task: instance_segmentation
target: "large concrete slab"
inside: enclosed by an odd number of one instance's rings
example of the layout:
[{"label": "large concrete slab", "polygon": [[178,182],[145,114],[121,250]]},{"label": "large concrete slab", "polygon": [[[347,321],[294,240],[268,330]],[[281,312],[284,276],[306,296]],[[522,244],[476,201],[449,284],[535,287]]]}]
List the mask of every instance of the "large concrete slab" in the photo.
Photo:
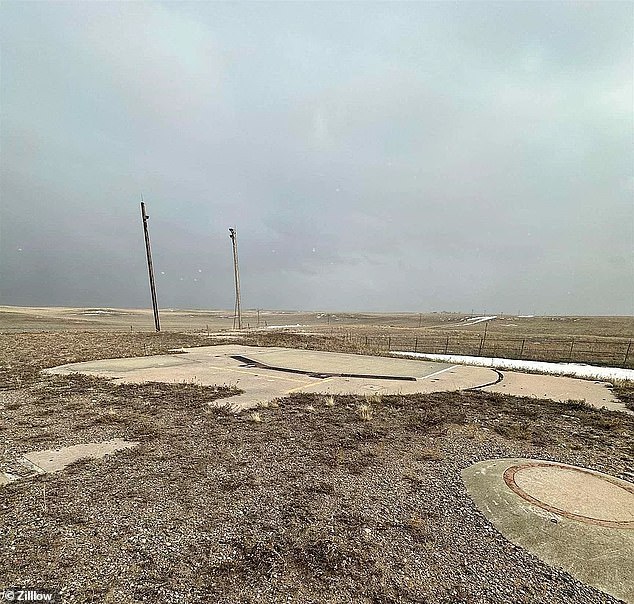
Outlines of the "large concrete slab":
[{"label": "large concrete slab", "polygon": [[578,467],[539,460],[513,458],[482,461],[462,471],[463,480],[476,505],[487,518],[507,539],[531,552],[550,565],[562,568],[580,580],[624,601],[634,603],[634,485],[607,475]]},{"label": "large concrete slab", "polygon": [[[295,392],[334,394],[402,394],[467,389],[494,382],[498,374],[487,368],[459,366],[434,362],[272,347],[268,348],[237,345],[222,345],[179,350],[179,354],[123,359],[111,359],[66,365],[46,370],[50,373],[65,374],[77,372],[114,379],[119,382],[137,383],[151,381],[175,383],[192,382],[207,385],[223,385],[236,386],[245,392],[227,400],[234,408],[243,409]],[[391,376],[398,379],[382,379],[350,377],[319,377],[320,374],[335,373]],[[234,356],[246,357],[265,365],[297,371],[307,371],[313,375],[282,371],[256,366],[237,360]],[[410,380],[399,379],[405,377],[414,378]]]}]

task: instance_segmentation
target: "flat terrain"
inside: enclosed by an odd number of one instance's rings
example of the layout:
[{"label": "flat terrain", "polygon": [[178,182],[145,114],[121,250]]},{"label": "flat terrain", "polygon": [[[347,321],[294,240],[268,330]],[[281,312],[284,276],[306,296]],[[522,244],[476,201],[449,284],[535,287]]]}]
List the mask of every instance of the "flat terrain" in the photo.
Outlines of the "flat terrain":
[{"label": "flat terrain", "polygon": [[[634,317],[543,317],[502,315],[483,317],[454,313],[334,313],[257,310],[246,310],[243,314],[244,329],[240,332],[232,331],[233,315],[230,311],[162,309],[161,314],[161,327],[165,331],[202,335],[244,343],[262,343],[275,346],[274,338],[281,334],[320,340],[322,349],[338,351],[345,347],[374,354],[392,350],[502,357],[557,362],[575,362],[619,367],[634,368]],[[154,330],[153,314],[148,310],[100,308],[40,308],[0,306],[0,333],[11,333],[45,331],[110,331],[149,332]]]},{"label": "flat terrain", "polygon": [[165,353],[173,348],[209,345],[209,339],[193,335],[68,330],[60,333],[0,334],[0,398],[1,470],[20,474],[19,457],[29,451],[117,439],[141,443],[98,460],[79,461],[57,473],[25,478],[0,488],[0,577],[9,584],[59,587],[74,602],[500,602],[617,602],[612,598],[551,567],[506,540],[476,508],[462,482],[461,471],[476,462],[498,457],[525,457],[565,462],[628,478],[634,464],[634,419],[624,414],[593,409],[577,402],[561,403],[482,392],[464,392],[366,397],[293,394],[253,411],[235,415],[209,405],[240,394],[228,388],[187,384],[116,384],[101,378],[73,375],[40,375],[42,368],[74,362]]},{"label": "flat terrain", "polygon": [[[252,329],[280,328],[300,332],[338,333],[351,332],[360,335],[397,335],[410,336],[426,331],[441,334],[454,333],[479,334],[484,331],[485,322],[469,323],[467,319],[474,316],[459,313],[337,313],[263,310],[259,311],[250,309],[243,312],[243,325]],[[0,306],[0,333],[27,331],[73,330],[136,331],[154,331],[152,310],[138,309]],[[518,334],[565,338],[569,337],[634,338],[634,316],[615,317],[529,316],[498,315],[496,319],[488,322],[488,332],[506,336],[514,336]],[[193,310],[163,309],[159,312],[163,331],[212,332],[231,329],[233,324],[233,312],[228,310]]]}]

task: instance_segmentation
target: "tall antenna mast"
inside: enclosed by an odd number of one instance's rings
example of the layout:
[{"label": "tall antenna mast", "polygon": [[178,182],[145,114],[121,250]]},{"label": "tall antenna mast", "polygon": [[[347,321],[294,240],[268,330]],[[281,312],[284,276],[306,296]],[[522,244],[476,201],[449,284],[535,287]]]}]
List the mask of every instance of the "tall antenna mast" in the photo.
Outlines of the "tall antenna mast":
[{"label": "tall antenna mast", "polygon": [[234,269],[235,291],[235,298],[234,313],[233,328],[242,329],[241,314],[240,283],[239,276],[238,254],[237,247],[237,230],[234,228],[229,228],[230,238],[232,242]]},{"label": "tall antenna mast", "polygon": [[148,227],[147,223],[149,216],[146,214],[145,205],[142,194],[141,196],[141,213],[142,217],[145,241],[149,278],[154,316],[155,328],[157,332],[160,332],[160,328],[159,313],[156,292],[153,266],[150,242]]}]

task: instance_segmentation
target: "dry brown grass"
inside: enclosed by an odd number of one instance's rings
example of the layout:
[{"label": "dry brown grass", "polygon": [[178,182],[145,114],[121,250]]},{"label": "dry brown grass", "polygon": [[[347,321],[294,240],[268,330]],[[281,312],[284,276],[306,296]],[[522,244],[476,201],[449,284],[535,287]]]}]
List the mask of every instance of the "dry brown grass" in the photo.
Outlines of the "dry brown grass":
[{"label": "dry brown grass", "polygon": [[[368,402],[355,396],[325,397],[298,393],[255,411],[262,421],[212,408],[207,403],[233,394],[230,390],[190,384],[156,384],[122,385],[83,376],[33,376],[22,389],[8,388],[0,393],[0,438],[4,443],[3,468],[9,467],[21,452],[116,437],[142,441],[138,447],[99,460],[81,461],[57,474],[25,479],[0,489],[0,535],[8,547],[0,548],[0,575],[10,584],[23,584],[36,575],[41,582],[64,586],[77,602],[130,601],[195,601],[326,602],[359,601],[391,603],[482,601],[570,602],[607,603],[606,597],[556,572],[509,544],[492,531],[460,487],[460,470],[476,460],[508,456],[544,457],[593,467],[618,475],[632,462],[634,420],[622,414],[602,412],[574,402],[563,404],[478,392],[381,397],[371,403],[372,420],[362,421],[357,410]],[[31,368],[58,360],[67,337],[50,335],[32,348],[33,357],[11,363],[19,375],[30,375]],[[74,341],[79,352],[89,348],[90,335],[76,334]],[[477,425],[477,437],[467,438],[461,431]],[[486,578],[469,572],[470,568],[485,568]],[[46,510],[40,493],[46,484]]]},{"label": "dry brown grass", "polygon": [[623,402],[628,409],[634,411],[634,382],[616,381],[614,385],[613,391],[615,396],[622,402]]},{"label": "dry brown grass", "polygon": [[373,414],[372,407],[368,404],[361,404],[357,406],[356,411],[357,416],[363,421],[368,421],[372,420]]},{"label": "dry brown grass", "polygon": [[29,384],[36,380],[41,369],[66,364],[99,359],[167,354],[172,349],[205,345],[211,345],[209,341],[199,337],[167,332],[150,333],[65,332],[49,333],[36,333],[0,334],[0,389],[19,388]]}]

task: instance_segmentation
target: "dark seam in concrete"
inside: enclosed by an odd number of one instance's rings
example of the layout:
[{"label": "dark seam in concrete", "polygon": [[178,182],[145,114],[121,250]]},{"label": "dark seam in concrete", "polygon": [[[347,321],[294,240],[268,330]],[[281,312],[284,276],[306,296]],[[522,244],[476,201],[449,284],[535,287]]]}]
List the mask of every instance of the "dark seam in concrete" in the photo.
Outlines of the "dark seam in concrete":
[{"label": "dark seam in concrete", "polygon": [[489,368],[497,374],[497,378],[493,381],[482,385],[480,385],[465,389],[467,391],[472,391],[497,384],[503,380],[504,378],[503,374],[499,371],[495,369]]},{"label": "dark seam in concrete", "polygon": [[230,355],[232,358],[241,362],[248,366],[256,367],[269,370],[283,372],[306,375],[317,378],[338,377],[369,379],[396,380],[407,381],[416,381],[416,377],[400,376],[370,375],[364,374],[335,373],[327,372],[319,372],[304,370],[286,368],[268,365],[264,363],[250,359],[241,355]]}]

